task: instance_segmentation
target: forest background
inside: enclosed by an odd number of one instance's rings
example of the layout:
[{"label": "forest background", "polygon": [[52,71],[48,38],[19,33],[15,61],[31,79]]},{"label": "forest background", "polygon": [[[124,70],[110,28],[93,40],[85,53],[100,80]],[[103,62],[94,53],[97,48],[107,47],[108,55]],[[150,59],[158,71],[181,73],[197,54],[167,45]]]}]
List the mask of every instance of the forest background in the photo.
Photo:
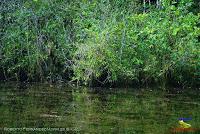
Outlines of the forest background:
[{"label": "forest background", "polygon": [[200,12],[200,0],[105,0],[2,0],[0,6],[0,80],[7,81],[22,81],[29,82],[33,81],[50,82],[65,81],[92,86],[118,86],[127,85],[131,86],[140,85],[151,85],[158,84],[178,86],[199,86],[200,74]]}]

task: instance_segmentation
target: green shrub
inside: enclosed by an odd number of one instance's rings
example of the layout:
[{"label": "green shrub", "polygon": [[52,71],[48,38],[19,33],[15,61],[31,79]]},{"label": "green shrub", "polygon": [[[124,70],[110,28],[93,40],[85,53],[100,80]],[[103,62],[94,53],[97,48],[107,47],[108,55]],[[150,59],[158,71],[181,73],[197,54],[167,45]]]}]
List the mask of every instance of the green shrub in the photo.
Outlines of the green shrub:
[{"label": "green shrub", "polygon": [[[2,54],[3,58],[1,62],[1,66],[5,68],[7,76],[11,78],[15,77],[18,79],[25,76],[20,75],[23,71],[23,75],[27,75],[28,79],[31,80],[41,79],[42,80],[47,78],[52,79],[53,77],[57,77],[66,70],[67,65],[67,61],[70,60],[70,55],[73,50],[71,43],[73,42],[73,33],[75,30],[73,29],[72,18],[73,14],[68,7],[68,3],[44,0],[44,1],[39,0],[37,1],[28,1],[21,3],[15,10],[10,13],[4,12],[2,15],[5,22],[4,34],[2,40]],[[59,5],[65,6],[63,7]],[[71,16],[67,16],[70,14]]]},{"label": "green shrub", "polygon": [[163,0],[161,4],[155,5],[151,0],[150,4],[146,3],[144,8],[144,3],[139,0],[111,0],[107,1],[101,0],[95,0],[91,1],[85,0],[64,1],[56,0],[32,0],[26,1],[16,0],[14,1],[3,1],[1,5],[0,20],[1,25],[0,40],[0,79],[14,80],[42,81],[47,80],[54,81],[62,79],[73,80],[87,84],[95,84],[95,82],[103,84],[115,82],[122,83],[128,83],[130,84],[134,82],[143,84],[148,83],[170,83],[186,85],[194,85],[198,83],[200,73],[199,68],[200,58],[199,49],[200,51],[199,36],[200,32],[199,25],[199,21],[198,6],[187,0],[182,0],[178,2],[171,0]]},{"label": "green shrub", "polygon": [[[75,75],[75,79],[85,81],[90,83],[93,79],[99,79],[104,76],[104,81],[106,80],[110,82],[115,81],[136,81],[144,83],[159,82],[170,82],[174,80],[178,83],[187,84],[198,81],[199,75],[199,47],[200,47],[198,39],[200,29],[197,26],[200,16],[195,15],[187,10],[188,6],[188,2],[177,7],[169,5],[165,6],[163,10],[154,10],[148,13],[127,15],[115,24],[109,25],[103,30],[99,32],[90,31],[88,32],[92,35],[84,45],[80,45],[75,55],[75,63],[74,69]],[[91,40],[95,40],[92,43]],[[107,76],[104,75],[106,72]]]}]

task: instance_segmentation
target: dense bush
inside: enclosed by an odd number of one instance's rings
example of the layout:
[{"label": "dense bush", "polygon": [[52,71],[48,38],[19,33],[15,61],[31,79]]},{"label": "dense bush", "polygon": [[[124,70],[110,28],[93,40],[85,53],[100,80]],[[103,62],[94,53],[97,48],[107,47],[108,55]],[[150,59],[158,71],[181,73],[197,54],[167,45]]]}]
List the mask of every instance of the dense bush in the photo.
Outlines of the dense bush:
[{"label": "dense bush", "polygon": [[199,63],[200,59],[199,55],[200,45],[197,37],[200,35],[200,29],[196,26],[199,22],[199,17],[188,11],[188,3],[182,3],[177,7],[171,5],[167,5],[161,10],[155,9],[149,13],[125,15],[121,20],[116,23],[109,22],[112,24],[107,26],[99,32],[94,32],[94,30],[89,31],[91,37],[86,43],[79,45],[75,58],[75,63],[74,70],[76,79],[90,82],[94,80],[100,81],[102,83],[117,81],[121,81],[125,82],[129,81],[142,83],[161,82],[168,82],[176,84],[193,84],[198,82],[199,74]]},{"label": "dense bush", "polygon": [[[34,80],[47,78],[50,79],[54,79],[54,77],[59,77],[65,71],[68,66],[70,59],[70,55],[73,50],[71,43],[74,40],[73,35],[74,30],[72,25],[73,14],[73,10],[70,10],[69,3],[52,1],[45,0],[43,1],[37,0],[39,1],[27,1],[22,3],[18,3],[18,7],[14,11],[8,12],[6,11],[1,14],[2,15],[1,19],[5,25],[3,35],[1,47],[2,55],[1,65],[4,69],[5,77],[11,78],[22,79]],[[8,7],[12,8],[16,6],[17,1],[16,3],[8,3]]]},{"label": "dense bush", "polygon": [[199,21],[198,7],[191,9],[195,5],[188,1],[183,0],[178,3],[172,1],[166,0],[156,5],[154,1],[145,4],[140,0],[133,1],[131,0],[118,0],[112,1],[96,0],[92,1],[84,0],[65,1],[55,0],[40,0],[20,1],[22,0],[8,1],[4,0],[1,4],[1,11],[0,20],[1,24],[0,71],[1,75],[0,79],[29,81],[60,80],[71,80],[87,84],[94,84],[97,82],[103,84],[115,82],[137,83],[168,82],[174,82],[174,84],[190,84],[194,85],[198,83],[200,58],[199,49],[200,45],[198,40],[200,32],[198,25]]}]

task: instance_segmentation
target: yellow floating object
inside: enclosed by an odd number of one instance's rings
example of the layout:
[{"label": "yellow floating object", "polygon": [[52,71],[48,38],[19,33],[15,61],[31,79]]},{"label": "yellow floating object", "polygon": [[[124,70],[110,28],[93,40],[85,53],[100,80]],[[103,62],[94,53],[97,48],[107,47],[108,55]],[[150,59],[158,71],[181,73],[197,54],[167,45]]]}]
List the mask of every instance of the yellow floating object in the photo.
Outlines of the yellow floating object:
[{"label": "yellow floating object", "polygon": [[186,123],[182,120],[179,120],[179,123],[182,128],[190,128],[192,126],[190,124]]}]

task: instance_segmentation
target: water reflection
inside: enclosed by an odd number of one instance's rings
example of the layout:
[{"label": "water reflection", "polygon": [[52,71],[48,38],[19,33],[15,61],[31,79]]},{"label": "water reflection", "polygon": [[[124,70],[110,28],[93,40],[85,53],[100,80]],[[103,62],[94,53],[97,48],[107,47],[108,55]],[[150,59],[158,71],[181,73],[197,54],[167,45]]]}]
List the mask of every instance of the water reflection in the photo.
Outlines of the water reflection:
[{"label": "water reflection", "polygon": [[[24,127],[31,128],[78,128],[79,133],[120,133],[151,134],[172,133],[173,128],[178,127],[178,119],[181,117],[192,117],[192,119],[189,123],[195,128],[200,127],[200,105],[199,90],[190,90],[190,89],[179,92],[170,92],[169,90],[153,89],[102,89],[98,88],[94,89],[80,88],[72,88],[61,86],[52,86],[41,84],[37,84],[26,86],[22,88],[15,85],[5,84],[1,84],[1,88],[0,93],[1,97],[0,106],[0,127],[17,128]],[[72,129],[69,130],[73,132],[78,130]]]}]

